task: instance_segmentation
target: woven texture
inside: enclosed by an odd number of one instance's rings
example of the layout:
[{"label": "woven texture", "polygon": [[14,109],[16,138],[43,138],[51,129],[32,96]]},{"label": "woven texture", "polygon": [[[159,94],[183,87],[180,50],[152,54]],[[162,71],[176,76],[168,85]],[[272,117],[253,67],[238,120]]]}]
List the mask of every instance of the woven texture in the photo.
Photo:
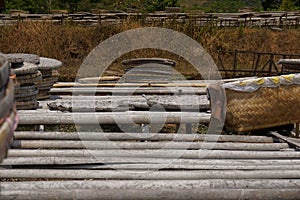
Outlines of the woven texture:
[{"label": "woven texture", "polygon": [[261,88],[255,92],[240,92],[227,89],[226,88],[227,108],[225,126],[229,130],[242,132],[278,126],[295,123],[300,121],[300,85],[295,85],[285,86],[281,85],[280,87],[272,88]]}]

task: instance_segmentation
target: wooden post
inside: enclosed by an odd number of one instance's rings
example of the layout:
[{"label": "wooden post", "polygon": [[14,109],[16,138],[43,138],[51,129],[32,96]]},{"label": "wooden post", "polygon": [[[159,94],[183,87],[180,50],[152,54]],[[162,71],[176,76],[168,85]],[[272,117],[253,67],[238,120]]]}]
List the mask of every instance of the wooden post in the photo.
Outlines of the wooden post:
[{"label": "wooden post", "polygon": [[237,60],[238,50],[235,50],[234,53],[234,57],[233,70],[233,75],[235,78],[235,74],[237,66]]},{"label": "wooden post", "polygon": [[296,131],[295,129],[296,134],[296,138],[299,138],[299,123],[296,123]]}]

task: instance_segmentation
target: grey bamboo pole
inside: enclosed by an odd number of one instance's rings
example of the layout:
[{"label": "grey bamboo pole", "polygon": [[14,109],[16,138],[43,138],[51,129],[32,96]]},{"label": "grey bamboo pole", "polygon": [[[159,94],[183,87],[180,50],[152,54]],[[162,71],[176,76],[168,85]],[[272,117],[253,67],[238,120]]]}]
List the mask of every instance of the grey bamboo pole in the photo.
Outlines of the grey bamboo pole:
[{"label": "grey bamboo pole", "polygon": [[78,169],[74,170],[60,169],[0,169],[0,178],[5,178],[28,179],[26,178],[35,179],[43,178],[48,179],[101,179],[105,180],[109,179],[114,180],[190,180],[213,179],[236,179],[234,180],[241,179],[300,179],[300,171],[298,170],[228,170],[198,170],[178,171],[170,170],[172,171],[140,170],[82,170]]},{"label": "grey bamboo pole", "polygon": [[245,150],[256,151],[278,151],[282,149],[286,149],[290,146],[286,143],[272,143],[268,144],[262,143],[229,143],[231,142],[226,143],[200,142],[176,142],[172,141],[168,142],[129,142],[107,141],[70,141],[66,140],[62,141],[32,140],[14,140],[11,147],[16,148],[28,149],[43,148],[52,149],[56,148],[63,149],[80,149],[84,148],[91,149],[145,149],[203,149],[226,150],[240,150],[247,151]]},{"label": "grey bamboo pole", "polygon": [[190,134],[169,134],[159,133],[161,134],[153,133],[115,133],[83,132],[22,132],[16,131],[14,134],[14,139],[18,140],[25,139],[31,140],[35,139],[40,140],[81,140],[104,141],[111,140],[109,141],[122,140],[120,141],[129,140],[136,140],[159,141],[201,141],[212,142],[216,141],[221,142],[230,142],[253,143],[272,143],[273,141],[272,137],[260,136],[253,136],[231,135],[212,135]]},{"label": "grey bamboo pole", "polygon": [[300,158],[300,152],[290,151],[292,152],[276,151],[243,151],[209,150],[170,150],[166,149],[154,150],[94,150],[32,150],[23,150],[11,149],[8,153],[9,157],[49,157],[53,156],[58,157],[89,157],[93,156],[98,157],[129,157],[158,158],[171,158],[194,159],[198,159],[202,158],[211,159],[272,159],[277,159]]}]

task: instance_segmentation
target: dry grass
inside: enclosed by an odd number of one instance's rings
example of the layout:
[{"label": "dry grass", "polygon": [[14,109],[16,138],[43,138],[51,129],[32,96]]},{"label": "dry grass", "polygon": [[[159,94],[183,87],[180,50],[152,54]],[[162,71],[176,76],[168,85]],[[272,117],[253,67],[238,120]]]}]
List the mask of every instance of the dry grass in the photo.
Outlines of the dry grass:
[{"label": "dry grass", "polygon": [[[1,27],[0,32],[0,48],[3,53],[10,53],[14,52],[27,53],[34,53],[46,57],[51,57],[63,61],[64,65],[60,70],[61,76],[60,81],[70,81],[74,80],[77,70],[84,59],[92,49],[102,41],[117,33],[136,28],[143,27],[143,24],[130,20],[128,20],[121,24],[113,26],[106,26],[100,25],[97,27],[88,27],[72,25],[55,25],[51,23],[43,22],[21,22],[15,26],[9,26]],[[167,24],[162,26],[166,28],[170,28],[188,35],[200,43],[212,56],[216,61],[218,54],[217,50],[231,50],[238,49],[265,52],[292,53],[300,53],[300,43],[299,36],[300,30],[287,30],[280,32],[275,32],[271,30],[263,29],[238,28],[226,29],[220,29],[212,27],[195,27],[191,24],[187,24],[179,26],[178,24]],[[178,65],[177,69],[183,74],[195,78],[199,78],[196,72],[189,63],[179,56],[159,50],[148,49],[136,51],[124,55],[113,63],[111,67],[120,70],[120,61],[124,59],[136,57],[161,57],[170,58],[178,61]],[[226,62],[231,62],[230,59]]]}]

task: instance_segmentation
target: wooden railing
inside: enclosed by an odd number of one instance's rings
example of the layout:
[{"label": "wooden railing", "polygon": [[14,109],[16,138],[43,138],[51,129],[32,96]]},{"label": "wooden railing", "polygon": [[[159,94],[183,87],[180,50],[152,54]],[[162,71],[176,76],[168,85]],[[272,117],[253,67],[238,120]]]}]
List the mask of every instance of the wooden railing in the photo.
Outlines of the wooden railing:
[{"label": "wooden railing", "polygon": [[265,76],[278,75],[282,74],[281,65],[278,64],[279,59],[296,58],[300,58],[300,54],[288,54],[265,52],[261,52],[238,50],[219,50],[218,53],[217,63],[220,71],[224,73],[223,75],[226,77],[252,76]]},{"label": "wooden railing", "polygon": [[125,20],[132,19],[143,21],[145,23],[157,24],[164,23],[169,23],[173,22],[178,23],[193,23],[198,26],[205,26],[230,27],[280,27],[278,28],[296,27],[300,26],[300,12],[259,12],[237,13],[203,13],[199,14],[183,13],[171,13],[163,12],[146,14],[138,13],[129,13],[122,12],[118,13],[87,13],[65,14],[25,14],[21,13],[7,14],[0,14],[0,25],[13,24],[17,22],[29,20],[38,21],[52,21],[58,24],[63,24],[71,22],[83,25],[115,24],[124,22]]}]

